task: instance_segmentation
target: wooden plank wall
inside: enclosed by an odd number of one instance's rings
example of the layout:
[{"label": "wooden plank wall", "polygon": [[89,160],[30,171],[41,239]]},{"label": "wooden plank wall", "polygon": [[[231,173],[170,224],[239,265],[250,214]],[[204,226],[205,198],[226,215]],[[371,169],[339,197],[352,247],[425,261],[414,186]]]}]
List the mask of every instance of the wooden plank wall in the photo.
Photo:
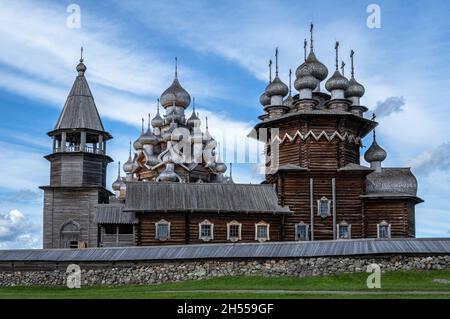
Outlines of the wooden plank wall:
[{"label": "wooden plank wall", "polygon": [[395,238],[410,237],[415,237],[414,213],[414,203],[402,199],[380,199],[376,200],[366,200],[364,204],[365,209],[366,229],[365,235],[370,238],[377,237],[377,224],[384,220],[391,225],[391,237]]},{"label": "wooden plank wall", "polygon": [[[142,246],[164,244],[205,243],[199,238],[199,224],[206,219],[214,224],[214,239],[209,242],[222,243],[227,242],[227,223],[235,220],[242,223],[242,242],[255,242],[255,224],[260,221],[264,221],[270,224],[270,240],[275,241],[281,240],[281,224],[282,216],[270,214],[244,214],[190,213],[186,214],[180,213],[172,213],[156,214],[144,213],[140,215],[140,223],[138,226],[138,240],[137,244]],[[155,239],[155,223],[162,219],[171,223],[171,239],[166,241],[160,241]],[[185,226],[188,222],[188,227]]]}]

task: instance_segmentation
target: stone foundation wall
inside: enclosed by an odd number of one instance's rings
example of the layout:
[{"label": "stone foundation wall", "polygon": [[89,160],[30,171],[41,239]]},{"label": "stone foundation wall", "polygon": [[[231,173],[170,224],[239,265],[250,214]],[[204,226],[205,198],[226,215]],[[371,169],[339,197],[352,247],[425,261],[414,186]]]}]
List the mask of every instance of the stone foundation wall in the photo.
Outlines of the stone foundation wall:
[{"label": "stone foundation wall", "polygon": [[[94,286],[105,285],[109,286],[126,285],[141,285],[188,280],[197,280],[223,276],[292,276],[301,277],[360,272],[365,272],[369,264],[377,263],[383,271],[410,270],[431,270],[450,269],[450,255],[445,256],[422,256],[418,257],[406,256],[360,257],[334,257],[290,259],[240,260],[207,260],[182,262],[178,261],[159,263],[143,263],[132,265],[114,265],[110,264],[98,265],[94,268],[84,265],[80,265],[81,271],[81,285],[86,286]],[[15,286],[55,286],[66,285],[67,274],[65,269],[66,265],[60,265],[57,270],[25,271],[0,271],[0,287]]]}]

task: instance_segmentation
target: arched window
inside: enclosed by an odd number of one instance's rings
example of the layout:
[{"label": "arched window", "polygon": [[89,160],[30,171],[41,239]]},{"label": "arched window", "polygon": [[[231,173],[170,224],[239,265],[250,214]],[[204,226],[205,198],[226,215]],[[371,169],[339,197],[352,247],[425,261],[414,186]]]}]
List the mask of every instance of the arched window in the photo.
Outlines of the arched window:
[{"label": "arched window", "polygon": [[270,240],[270,236],[269,234],[270,228],[270,224],[269,224],[264,221],[261,221],[256,224],[255,225],[255,240],[262,242]]},{"label": "arched window", "polygon": [[214,239],[214,224],[207,220],[202,221],[204,222],[199,223],[199,239],[203,240],[204,241],[209,241]]},{"label": "arched window", "polygon": [[228,223],[227,224],[227,240],[234,242],[241,240],[241,236],[242,224],[234,220]]},{"label": "arched window", "polygon": [[171,223],[163,219],[155,223],[155,239],[162,241],[165,241],[170,239],[170,225]]},{"label": "arched window", "polygon": [[73,221],[70,221],[66,223],[61,227],[60,236],[60,247],[63,248],[78,248],[81,239],[80,228],[79,224]]},{"label": "arched window", "polygon": [[317,201],[317,215],[323,218],[325,218],[331,215],[330,209],[331,203],[332,202],[325,197],[322,197],[321,199]]},{"label": "arched window", "polygon": [[391,225],[384,221],[384,220],[378,224],[377,225],[377,237],[380,238],[391,238]]}]

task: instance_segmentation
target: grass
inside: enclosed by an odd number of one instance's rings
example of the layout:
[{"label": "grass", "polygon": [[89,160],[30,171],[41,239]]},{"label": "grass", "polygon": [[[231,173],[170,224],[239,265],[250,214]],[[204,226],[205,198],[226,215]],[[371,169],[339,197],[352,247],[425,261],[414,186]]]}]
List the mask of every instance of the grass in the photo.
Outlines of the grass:
[{"label": "grass", "polygon": [[282,298],[450,298],[450,284],[433,282],[433,279],[445,279],[450,280],[450,271],[445,269],[440,271],[423,271],[393,272],[383,273],[381,279],[381,289],[367,289],[366,284],[367,273],[344,274],[329,276],[298,278],[294,277],[221,277],[208,280],[190,281],[142,286],[102,287],[83,287],[79,289],[70,289],[63,287],[16,287],[0,288],[0,299],[33,298],[41,299],[66,298],[75,298],[88,299],[99,298],[103,299],[116,298],[132,298],[136,299],[149,298],[179,298],[183,299],[196,298],[218,298],[222,299],[237,298],[267,298],[271,299]]}]

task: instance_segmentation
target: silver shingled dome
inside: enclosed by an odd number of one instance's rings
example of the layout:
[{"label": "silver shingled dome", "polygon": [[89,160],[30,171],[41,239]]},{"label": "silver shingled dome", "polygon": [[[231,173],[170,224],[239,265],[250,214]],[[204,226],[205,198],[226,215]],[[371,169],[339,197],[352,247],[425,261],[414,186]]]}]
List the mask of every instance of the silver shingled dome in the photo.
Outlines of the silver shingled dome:
[{"label": "silver shingled dome", "polygon": [[155,116],[151,121],[151,125],[156,128],[159,128],[163,126],[164,124],[164,119],[161,117],[159,111],[159,107],[157,113]]},{"label": "silver shingled dome", "polygon": [[129,174],[133,172],[134,167],[134,163],[131,157],[131,155],[130,155],[127,161],[123,165],[123,169],[125,173]]},{"label": "silver shingled dome", "polygon": [[158,139],[154,133],[152,132],[150,128],[141,136],[140,135],[139,142],[142,146],[147,145],[155,145],[159,143]]},{"label": "silver shingled dome", "polygon": [[112,189],[115,191],[119,191],[122,183],[122,179],[119,175],[116,180],[117,181],[114,181],[112,185]]},{"label": "silver shingled dome", "polygon": [[305,62],[298,67],[296,71],[296,77],[299,78],[306,67],[310,74],[320,81],[322,81],[326,79],[328,75],[328,71],[327,67],[318,60],[315,55],[314,52],[310,52]]},{"label": "silver shingled dome", "polygon": [[369,149],[365,152],[364,157],[366,161],[370,163],[373,162],[381,162],[385,160],[387,156],[386,152],[383,148],[378,145],[376,141],[373,141],[373,142]]},{"label": "silver shingled dome", "polygon": [[345,91],[349,87],[349,83],[348,79],[341,75],[340,71],[335,71],[335,72],[331,78],[326,82],[325,86],[328,91],[340,90],[344,90]]},{"label": "silver shingled dome", "polygon": [[319,80],[310,74],[306,74],[299,77],[295,80],[294,85],[294,86],[298,92],[299,91],[303,89],[309,89],[314,90],[317,86],[319,82]]},{"label": "silver shingled dome", "polygon": [[359,97],[359,98],[363,96],[365,92],[365,90],[364,86],[357,82],[353,76],[349,81],[349,85],[346,91],[345,92],[345,96],[346,98],[353,97]]},{"label": "silver shingled dome", "polygon": [[264,106],[270,105],[271,100],[269,96],[268,96],[266,92],[264,92],[260,97],[260,99],[259,100],[261,105]]},{"label": "silver shingled dome", "polygon": [[281,80],[277,75],[272,82],[268,85],[265,91],[265,92],[268,97],[277,96],[285,96],[288,94],[289,90],[288,86],[284,83]]},{"label": "silver shingled dome", "polygon": [[160,98],[160,102],[163,107],[173,106],[174,102],[176,106],[180,106],[181,107],[186,108],[190,105],[191,98],[188,92],[182,87],[177,78],[176,77],[170,87],[163,92]]},{"label": "silver shingled dome", "polygon": [[199,127],[201,123],[201,120],[200,120],[195,112],[195,110],[194,109],[191,115],[187,121],[187,125],[192,128],[193,127]]}]

